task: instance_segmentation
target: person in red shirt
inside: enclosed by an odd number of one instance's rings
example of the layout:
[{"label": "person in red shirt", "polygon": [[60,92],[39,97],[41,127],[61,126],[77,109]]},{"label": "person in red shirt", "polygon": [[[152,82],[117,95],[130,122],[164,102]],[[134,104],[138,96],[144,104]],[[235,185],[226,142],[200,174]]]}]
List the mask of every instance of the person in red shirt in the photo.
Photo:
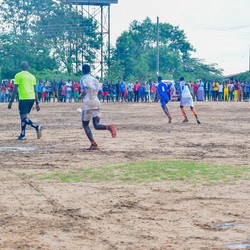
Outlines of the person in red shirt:
[{"label": "person in red shirt", "polygon": [[193,83],[194,95],[194,101],[197,101],[198,99],[198,90],[199,86],[197,82],[195,82]]},{"label": "person in red shirt", "polygon": [[11,98],[14,87],[14,83],[13,80],[11,80],[7,82],[7,86],[9,93],[9,99],[6,101],[10,101],[10,96]]},{"label": "person in red shirt", "polygon": [[133,92],[134,90],[134,102],[139,102],[139,91],[140,83],[138,81],[138,79],[134,85]]},{"label": "person in red shirt", "polygon": [[5,101],[6,97],[6,87],[4,83],[0,86],[0,91],[1,89],[0,94],[1,92],[0,100],[1,102],[5,102],[6,100]]},{"label": "person in red shirt", "polygon": [[66,102],[67,87],[66,84],[67,83],[63,83],[62,87],[61,85],[61,90],[62,102]]},{"label": "person in red shirt", "polygon": [[76,81],[73,83],[74,98],[74,101],[77,102],[79,102],[79,98],[80,88],[80,83]]}]

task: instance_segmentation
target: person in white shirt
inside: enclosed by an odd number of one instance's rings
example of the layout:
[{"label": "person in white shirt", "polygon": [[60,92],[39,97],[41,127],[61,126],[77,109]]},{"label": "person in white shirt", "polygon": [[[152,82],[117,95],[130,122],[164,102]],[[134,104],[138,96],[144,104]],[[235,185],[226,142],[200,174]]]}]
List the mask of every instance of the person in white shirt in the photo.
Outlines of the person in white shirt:
[{"label": "person in white shirt", "polygon": [[181,95],[180,108],[182,113],[184,117],[183,123],[184,122],[188,122],[187,114],[186,113],[184,109],[184,108],[187,104],[190,108],[195,117],[198,124],[201,124],[200,120],[198,118],[196,110],[194,108],[193,100],[188,83],[186,83],[184,77],[180,77],[180,81]]},{"label": "person in white shirt", "polygon": [[82,91],[83,100],[82,115],[82,125],[85,132],[87,136],[91,143],[90,148],[89,146],[88,150],[99,150],[99,148],[93,137],[93,135],[89,125],[90,120],[92,119],[94,127],[97,130],[109,130],[113,138],[116,138],[116,128],[114,124],[109,125],[105,125],[99,124],[100,120],[101,113],[100,112],[100,102],[98,98],[98,93],[101,88],[100,85],[99,81],[90,74],[90,66],[87,64],[83,64],[82,69],[83,77],[81,78],[80,83]]}]

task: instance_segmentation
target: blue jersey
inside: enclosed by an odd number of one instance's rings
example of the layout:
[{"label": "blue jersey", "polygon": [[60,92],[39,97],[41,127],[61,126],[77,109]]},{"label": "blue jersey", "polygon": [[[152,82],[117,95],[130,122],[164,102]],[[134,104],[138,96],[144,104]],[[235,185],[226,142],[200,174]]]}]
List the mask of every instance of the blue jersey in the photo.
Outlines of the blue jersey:
[{"label": "blue jersey", "polygon": [[158,82],[157,90],[160,98],[161,106],[165,106],[168,103],[169,99],[170,84],[164,83],[165,82],[160,82],[159,84]]}]

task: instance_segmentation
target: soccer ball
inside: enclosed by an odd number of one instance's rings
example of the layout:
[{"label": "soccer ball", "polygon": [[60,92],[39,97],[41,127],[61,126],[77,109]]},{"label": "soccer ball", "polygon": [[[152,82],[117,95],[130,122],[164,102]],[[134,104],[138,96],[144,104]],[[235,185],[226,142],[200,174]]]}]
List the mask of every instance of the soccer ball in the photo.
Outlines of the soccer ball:
[{"label": "soccer ball", "polygon": [[80,113],[78,114],[82,113],[82,109],[80,108],[78,108],[77,111],[77,113]]}]

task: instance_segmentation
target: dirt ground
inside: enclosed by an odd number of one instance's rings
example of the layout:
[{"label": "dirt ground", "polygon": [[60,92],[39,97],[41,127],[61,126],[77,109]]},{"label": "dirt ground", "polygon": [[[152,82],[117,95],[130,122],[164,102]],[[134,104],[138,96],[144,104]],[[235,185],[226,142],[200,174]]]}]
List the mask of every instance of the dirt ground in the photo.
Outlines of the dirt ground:
[{"label": "dirt ground", "polygon": [[203,185],[193,186],[183,181],[166,181],[152,184],[120,185],[109,183],[65,183],[55,180],[40,180],[34,177],[24,178],[22,174],[50,173],[58,171],[67,171],[86,167],[150,160],[191,160],[201,162],[221,164],[230,164],[249,167],[250,157],[250,103],[245,102],[221,103],[204,102],[195,104],[202,124],[198,125],[188,108],[189,123],[183,124],[180,110],[177,103],[170,103],[169,108],[173,117],[172,125],[168,123],[158,103],[108,103],[102,104],[102,123],[107,124],[114,122],[117,126],[117,138],[113,140],[107,131],[93,131],[96,140],[101,148],[100,152],[89,152],[82,150],[90,146],[81,126],[81,116],[75,111],[81,104],[69,103],[42,103],[40,112],[32,111],[29,118],[44,125],[43,137],[37,141],[35,132],[30,127],[27,131],[27,141],[15,141],[20,129],[17,104],[13,104],[12,110],[7,110],[7,104],[0,104],[0,229],[0,249],[33,249],[52,250],[56,249],[85,250],[135,250],[150,249],[154,250],[169,249],[248,249],[250,245],[250,180],[241,180],[233,184]]}]

